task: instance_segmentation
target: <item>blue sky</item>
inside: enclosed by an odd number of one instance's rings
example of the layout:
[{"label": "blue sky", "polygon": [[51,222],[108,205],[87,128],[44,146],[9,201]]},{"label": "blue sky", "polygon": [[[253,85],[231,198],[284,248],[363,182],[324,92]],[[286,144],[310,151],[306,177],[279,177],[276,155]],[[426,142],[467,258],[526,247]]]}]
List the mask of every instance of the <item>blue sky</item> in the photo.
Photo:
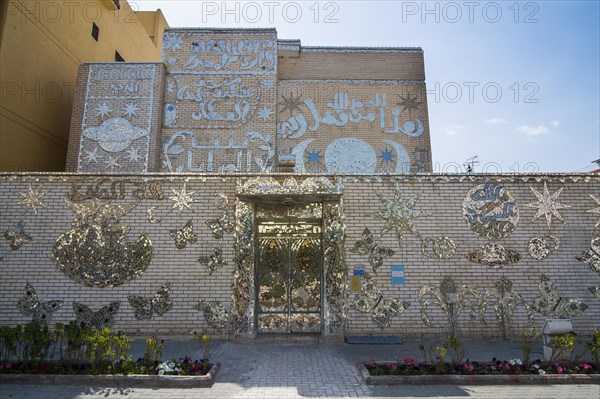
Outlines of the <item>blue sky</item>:
[{"label": "blue sky", "polygon": [[600,157],[600,1],[427,1],[228,1],[226,13],[222,1],[150,1],[130,0],[134,9],[149,10],[161,8],[171,27],[276,27],[279,39],[300,39],[305,46],[358,46],[423,47],[425,58],[432,151],[435,172],[453,172],[471,157],[478,155],[477,172],[584,172],[594,169],[592,162]]}]

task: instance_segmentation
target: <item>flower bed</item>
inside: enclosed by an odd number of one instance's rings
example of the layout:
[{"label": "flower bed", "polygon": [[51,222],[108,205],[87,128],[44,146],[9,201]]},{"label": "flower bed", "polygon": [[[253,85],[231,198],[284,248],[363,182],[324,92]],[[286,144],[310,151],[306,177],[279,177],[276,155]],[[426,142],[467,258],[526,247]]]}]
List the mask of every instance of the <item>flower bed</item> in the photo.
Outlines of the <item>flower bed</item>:
[{"label": "flower bed", "polygon": [[521,360],[515,359],[508,361],[501,361],[494,359],[490,362],[466,362],[453,366],[448,363],[428,364],[419,363],[410,358],[405,358],[401,361],[394,362],[388,361],[378,361],[358,362],[357,367],[362,378],[369,385],[437,384],[480,384],[484,385],[507,384],[546,384],[550,383],[569,384],[600,384],[600,371],[598,366],[592,363],[570,363],[562,365],[556,362],[552,363],[544,363],[539,360],[525,365]]}]

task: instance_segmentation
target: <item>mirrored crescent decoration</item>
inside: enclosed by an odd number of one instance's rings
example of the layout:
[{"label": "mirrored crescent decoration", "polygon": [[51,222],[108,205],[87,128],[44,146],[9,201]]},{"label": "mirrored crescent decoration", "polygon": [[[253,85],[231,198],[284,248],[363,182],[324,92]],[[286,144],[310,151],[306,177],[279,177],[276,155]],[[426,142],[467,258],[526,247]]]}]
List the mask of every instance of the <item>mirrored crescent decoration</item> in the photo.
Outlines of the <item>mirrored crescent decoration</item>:
[{"label": "mirrored crescent decoration", "polygon": [[182,249],[186,247],[187,243],[193,244],[197,242],[197,234],[193,230],[193,223],[190,218],[183,228],[176,230],[172,230],[168,233],[175,242],[176,249]]},{"label": "mirrored crescent decoration", "polygon": [[234,223],[230,219],[227,211],[224,211],[222,215],[216,219],[209,220],[205,222],[210,229],[212,233],[213,238],[218,239],[222,239],[225,233],[231,233],[234,231],[235,227]]},{"label": "mirrored crescent decoration", "polygon": [[512,194],[506,189],[495,183],[485,183],[473,187],[467,194],[463,202],[463,215],[467,224],[474,232],[483,237],[490,239],[497,239],[506,237],[512,233],[515,229],[519,219],[519,208]]},{"label": "mirrored crescent decoration", "polygon": [[[458,336],[459,331],[458,326],[459,317],[465,309],[469,309],[471,320],[475,320],[476,309],[479,305],[480,301],[480,297],[474,289],[466,285],[457,286],[454,280],[449,276],[444,277],[439,286],[427,285],[421,288],[418,295],[421,307],[421,318],[425,325],[447,329],[452,336]],[[441,308],[447,319],[447,323],[436,325],[431,321],[428,310],[431,305],[435,305]]]},{"label": "mirrored crescent decoration", "polygon": [[205,256],[199,256],[197,259],[198,262],[207,267],[211,275],[217,268],[227,264],[223,258],[223,251],[220,245],[215,245],[213,253],[209,255]]},{"label": "mirrored crescent decoration", "polygon": [[120,302],[116,301],[102,307],[97,311],[95,312],[85,305],[77,302],[73,302],[73,311],[76,316],[76,321],[79,326],[86,327],[92,327],[97,329],[106,328],[110,328],[114,325],[115,321],[114,319],[120,307]]},{"label": "mirrored crescent decoration", "polygon": [[153,207],[148,208],[146,212],[146,219],[152,224],[157,224],[161,222],[161,219],[156,219],[154,216],[154,212],[157,207],[155,206],[151,206]]},{"label": "mirrored crescent decoration", "polygon": [[365,272],[360,281],[360,293],[356,294],[354,298],[351,306],[358,311],[364,313],[372,313],[372,319],[382,331],[389,327],[391,321],[391,317],[402,313],[410,306],[409,302],[392,299],[384,299],[383,296],[368,272]]},{"label": "mirrored crescent decoration", "polygon": [[162,316],[165,313],[172,309],[173,303],[170,295],[171,291],[169,282],[162,286],[153,297],[145,297],[132,295],[128,296],[128,301],[134,310],[135,318],[139,320],[148,320],[152,319],[154,315]]},{"label": "mirrored crescent decoration", "polygon": [[10,248],[13,250],[17,250],[24,244],[33,240],[31,236],[25,232],[24,222],[21,219],[20,221],[5,231],[4,234],[5,239],[10,242]]},{"label": "mirrored crescent decoration", "polygon": [[527,312],[529,324],[533,324],[533,313],[531,308],[524,300],[520,294],[512,289],[512,282],[505,277],[503,277],[494,283],[494,288],[487,289],[479,305],[481,312],[482,320],[485,322],[484,314],[487,307],[491,306],[494,312],[495,317],[500,329],[503,339],[508,339],[513,314],[518,306],[522,306]]},{"label": "mirrored crescent decoration", "polygon": [[480,248],[472,251],[467,254],[467,258],[470,262],[482,264],[494,269],[500,268],[506,265],[517,263],[520,259],[520,254],[516,251],[504,247],[503,245],[495,243],[487,243]]},{"label": "mirrored crescent decoration", "polygon": [[595,286],[591,287],[588,289],[595,297],[597,299],[600,301],[600,284],[599,286]]},{"label": "mirrored crescent decoration", "polygon": [[209,302],[201,299],[195,307],[195,309],[203,313],[205,319],[209,326],[216,329],[221,329],[225,328],[228,324],[230,320],[230,313],[221,303],[217,302]]},{"label": "mirrored crescent decoration", "polygon": [[545,316],[549,316],[554,315],[552,317],[568,319],[580,316],[589,306],[577,299],[567,298],[560,297],[555,285],[545,274],[542,273],[538,287],[541,296],[536,297],[532,306],[533,309]]},{"label": "mirrored crescent decoration", "polygon": [[591,245],[589,249],[580,253],[576,257],[576,259],[582,262],[587,264],[591,270],[596,272],[596,273],[600,274],[600,230],[595,230],[592,235]]},{"label": "mirrored crescent decoration", "polygon": [[120,223],[120,218],[127,214],[136,207],[138,203],[113,206],[107,201],[96,199],[90,204],[77,204],[65,198],[66,205],[76,214],[76,218],[72,223],[72,229],[58,237],[52,251],[52,259],[59,269],[68,277],[89,287],[113,287],[121,285],[138,277],[146,270],[152,258],[153,245],[146,233],[141,234],[135,242],[130,242],[127,237],[130,227]]},{"label": "mirrored crescent decoration", "polygon": [[377,269],[383,265],[384,259],[393,256],[395,252],[390,248],[381,245],[375,244],[373,235],[368,228],[365,228],[362,234],[361,240],[357,241],[350,251],[361,255],[369,255],[369,262],[375,274]]},{"label": "mirrored crescent decoration", "polygon": [[401,189],[397,187],[393,199],[389,199],[378,193],[377,194],[385,209],[376,212],[374,217],[385,220],[385,224],[380,233],[380,236],[391,230],[395,231],[400,244],[403,237],[404,232],[408,232],[421,239],[421,235],[416,228],[413,222],[413,219],[429,215],[425,212],[414,209],[417,201],[419,197],[402,198]]},{"label": "mirrored crescent decoration", "polygon": [[[586,212],[590,213],[599,214],[600,216],[600,196],[598,197],[595,196],[591,194],[588,195],[595,201],[598,206],[598,207],[588,210]],[[594,227],[595,228],[596,228],[600,227],[600,217],[599,217]]]},{"label": "mirrored crescent decoration", "polygon": [[423,239],[421,242],[421,251],[423,255],[429,258],[436,258],[444,260],[451,259],[455,255],[456,251],[456,245],[454,241],[448,237],[442,236],[443,237],[429,238]]},{"label": "mirrored crescent decoration", "polygon": [[49,324],[54,313],[63,305],[63,301],[59,300],[54,300],[43,302],[39,300],[35,290],[31,284],[27,283],[24,290],[22,298],[17,302],[17,308],[23,315],[32,316],[33,321]]},{"label": "mirrored crescent decoration", "polygon": [[560,243],[559,239],[553,236],[547,236],[545,237],[535,237],[530,240],[528,246],[528,252],[533,259],[541,260],[545,258],[559,249]]},{"label": "mirrored crescent decoration", "polygon": [[229,203],[229,199],[226,193],[218,193],[213,196],[217,197],[215,203],[218,209],[225,209]]}]

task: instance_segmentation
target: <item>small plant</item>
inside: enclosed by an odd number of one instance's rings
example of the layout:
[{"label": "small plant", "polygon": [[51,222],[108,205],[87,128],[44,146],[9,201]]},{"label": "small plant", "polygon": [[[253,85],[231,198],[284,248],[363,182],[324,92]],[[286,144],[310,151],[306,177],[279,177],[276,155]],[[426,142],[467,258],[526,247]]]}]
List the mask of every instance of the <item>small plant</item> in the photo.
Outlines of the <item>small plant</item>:
[{"label": "small plant", "polygon": [[436,370],[440,373],[444,373],[444,372],[446,368],[446,364],[447,348],[445,345],[438,345],[434,347],[437,355],[436,358],[437,362],[436,363]]},{"label": "small plant", "polygon": [[85,357],[85,353],[87,349],[86,337],[92,334],[91,328],[79,325],[76,321],[72,321],[63,326],[63,338],[66,342],[66,348],[62,359],[71,364],[81,365]]},{"label": "small plant", "polygon": [[0,329],[0,359],[3,363],[7,363],[11,360],[17,355],[19,338],[19,333],[17,327],[1,326]]},{"label": "small plant", "polygon": [[211,342],[211,338],[209,335],[199,334],[193,331],[194,341],[198,342],[203,355],[203,360],[204,373],[208,372],[210,365],[210,359],[212,351]]},{"label": "small plant", "polygon": [[575,347],[575,336],[571,334],[567,333],[554,336],[552,342],[552,355],[549,361],[555,361],[559,359],[565,358],[570,359],[571,356]]},{"label": "small plant", "polygon": [[540,337],[540,333],[533,327],[530,328],[525,330],[523,334],[520,338],[519,343],[523,354],[523,358],[525,365],[529,365],[531,358],[531,354],[533,350],[532,342]]},{"label": "small plant", "polygon": [[592,338],[590,342],[586,345],[591,355],[594,362],[597,366],[598,367],[600,367],[600,329],[596,329],[592,335]]},{"label": "small plant", "polygon": [[162,358],[162,352],[164,348],[164,340],[160,338],[160,340],[155,337],[150,338],[146,339],[146,343],[144,351],[144,363],[148,369],[153,368],[156,364],[161,362]]},{"label": "small plant", "polygon": [[461,364],[465,357],[466,352],[464,346],[460,340],[454,336],[450,336],[446,344],[444,346],[449,350],[450,354],[451,361],[453,365]]},{"label": "small plant", "polygon": [[103,328],[95,333],[84,337],[87,345],[86,357],[96,371],[104,371],[106,368],[109,371],[116,372],[123,368],[123,363],[131,363],[131,357],[128,353],[132,340],[124,335],[111,333],[109,328]]},{"label": "small plant", "polygon": [[46,324],[36,321],[32,321],[26,324],[25,324],[22,330],[22,347],[21,358],[23,362],[44,360],[47,358],[52,341],[52,337]]}]

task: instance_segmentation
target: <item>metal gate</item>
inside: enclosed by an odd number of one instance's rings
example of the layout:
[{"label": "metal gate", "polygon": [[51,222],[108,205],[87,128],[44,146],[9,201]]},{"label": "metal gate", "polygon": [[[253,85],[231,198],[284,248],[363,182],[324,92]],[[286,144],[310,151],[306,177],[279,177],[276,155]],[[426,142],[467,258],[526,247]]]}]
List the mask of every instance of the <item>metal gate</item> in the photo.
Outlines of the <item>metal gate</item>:
[{"label": "metal gate", "polygon": [[280,218],[257,219],[257,245],[256,280],[257,309],[256,313],[257,329],[259,333],[277,333],[320,332],[322,323],[322,299],[323,279],[321,242],[322,236],[322,220],[313,218],[298,218],[278,217]]}]

